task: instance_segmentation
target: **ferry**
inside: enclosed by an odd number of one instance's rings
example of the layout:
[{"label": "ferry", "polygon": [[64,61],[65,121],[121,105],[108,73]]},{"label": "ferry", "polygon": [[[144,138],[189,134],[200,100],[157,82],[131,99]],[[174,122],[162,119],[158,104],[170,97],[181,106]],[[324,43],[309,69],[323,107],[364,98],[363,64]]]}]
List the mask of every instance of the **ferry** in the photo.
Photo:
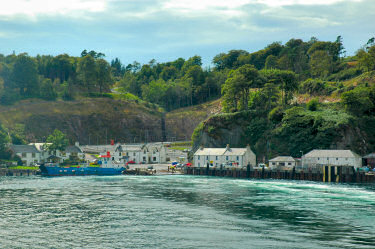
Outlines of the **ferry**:
[{"label": "ferry", "polygon": [[98,160],[99,167],[92,167],[86,166],[70,167],[68,166],[64,167],[57,164],[49,163],[40,165],[41,175],[44,176],[75,176],[98,175],[103,176],[114,175],[118,175],[123,174],[121,173],[127,169],[124,164],[117,163],[111,159],[110,151],[105,155],[101,155],[99,162]]}]

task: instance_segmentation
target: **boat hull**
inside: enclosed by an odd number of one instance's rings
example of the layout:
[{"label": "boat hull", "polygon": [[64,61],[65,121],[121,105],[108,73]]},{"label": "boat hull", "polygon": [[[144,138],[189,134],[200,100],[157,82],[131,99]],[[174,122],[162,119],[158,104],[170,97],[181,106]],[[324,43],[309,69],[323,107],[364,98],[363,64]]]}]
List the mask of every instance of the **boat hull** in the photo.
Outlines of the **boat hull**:
[{"label": "boat hull", "polygon": [[90,167],[79,167],[81,168],[73,167],[65,167],[51,166],[47,166],[41,165],[40,168],[42,177],[43,176],[77,176],[98,175],[102,176],[115,175],[119,175],[126,169],[124,168],[112,168]]}]

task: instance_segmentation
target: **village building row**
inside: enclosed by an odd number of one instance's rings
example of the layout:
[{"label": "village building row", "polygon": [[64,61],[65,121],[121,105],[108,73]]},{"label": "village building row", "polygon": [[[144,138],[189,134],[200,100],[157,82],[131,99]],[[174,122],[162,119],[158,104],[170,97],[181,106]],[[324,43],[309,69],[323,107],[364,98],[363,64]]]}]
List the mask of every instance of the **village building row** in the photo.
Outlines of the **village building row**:
[{"label": "village building row", "polygon": [[77,159],[82,160],[86,157],[83,152],[80,148],[78,142],[74,145],[66,147],[65,151],[61,151],[57,150],[55,155],[50,153],[47,148],[48,143],[31,143],[27,145],[11,145],[10,150],[15,154],[20,157],[22,161],[25,166],[30,166],[41,163],[55,161],[61,163],[69,159]]},{"label": "village building row", "polygon": [[[290,156],[279,156],[269,160],[269,166],[274,169],[281,168],[291,168],[295,167],[312,168],[320,167],[324,165],[341,166],[353,166],[354,168],[358,168],[362,167],[362,157],[350,150],[313,150],[304,155],[300,159],[296,159]],[[252,166],[256,166],[256,157],[248,145],[246,148],[231,148],[228,146],[225,148],[204,148],[202,147],[197,150],[194,155],[194,163],[195,167],[206,167],[208,165],[217,167],[222,165],[227,166],[243,167],[248,165]],[[371,162],[375,167],[375,154],[371,154],[364,157],[366,163],[371,166]]]},{"label": "village building row", "polygon": [[[98,146],[99,149],[93,150],[98,154],[105,155],[110,151],[111,160],[121,163],[133,162],[136,163],[167,163],[167,150],[163,144],[126,145],[122,144],[114,144],[116,145]],[[27,145],[12,145],[11,148],[14,154],[18,155],[21,159],[24,165],[31,166],[31,165],[54,161],[61,163],[68,159],[77,158],[81,160],[85,159],[85,154],[83,153],[91,150],[84,146],[80,146],[77,142],[74,146],[69,146],[63,151],[56,151],[55,155],[51,154],[47,149],[47,143],[31,143]]]},{"label": "village building row", "polygon": [[112,160],[123,163],[126,163],[131,161],[135,163],[167,163],[167,150],[163,144],[157,145],[153,144],[135,145],[130,145],[118,144],[108,149],[112,157]]}]

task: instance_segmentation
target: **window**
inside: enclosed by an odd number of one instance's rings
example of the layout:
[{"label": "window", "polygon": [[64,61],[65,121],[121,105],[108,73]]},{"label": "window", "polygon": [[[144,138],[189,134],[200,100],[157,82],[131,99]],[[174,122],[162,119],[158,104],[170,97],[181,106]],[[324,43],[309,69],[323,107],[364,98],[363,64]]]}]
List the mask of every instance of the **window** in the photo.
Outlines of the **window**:
[{"label": "window", "polygon": [[236,158],[237,162],[239,160],[239,156],[237,156]]},{"label": "window", "polygon": [[112,157],[112,160],[114,160],[114,157]]},{"label": "window", "polygon": [[335,159],[338,160],[338,158]]},{"label": "window", "polygon": [[153,155],[154,154],[157,152],[153,151]]},{"label": "window", "polygon": [[218,160],[218,156],[216,156],[216,160]]},{"label": "window", "polygon": [[346,162],[348,159],[349,158],[346,158]]},{"label": "window", "polygon": [[206,156],[206,160],[209,160],[209,156]]},{"label": "window", "polygon": [[290,163],[288,163],[288,165],[293,165]]},{"label": "window", "polygon": [[272,165],[276,165],[276,163],[274,162],[272,162]]},{"label": "window", "polygon": [[229,160],[229,158],[230,157],[226,156],[226,160]]},{"label": "window", "polygon": [[119,152],[119,156],[121,156],[121,152]]},{"label": "window", "polygon": [[200,162],[198,162],[198,167],[200,167]]},{"label": "window", "polygon": [[198,160],[200,160],[200,156],[198,154]]},{"label": "window", "polygon": [[32,153],[32,158],[35,158],[35,153]]},{"label": "window", "polygon": [[22,153],[22,157],[26,157],[27,154],[24,152]]},{"label": "window", "polygon": [[319,156],[318,159],[319,160],[320,160]]},{"label": "window", "polygon": [[134,151],[133,156],[136,156],[136,153]]},{"label": "window", "polygon": [[153,157],[153,161],[156,161],[156,157]]},{"label": "window", "polygon": [[327,159],[328,160],[329,160],[328,156]]},{"label": "window", "polygon": [[145,162],[146,161],[146,157],[143,157],[143,161]]}]

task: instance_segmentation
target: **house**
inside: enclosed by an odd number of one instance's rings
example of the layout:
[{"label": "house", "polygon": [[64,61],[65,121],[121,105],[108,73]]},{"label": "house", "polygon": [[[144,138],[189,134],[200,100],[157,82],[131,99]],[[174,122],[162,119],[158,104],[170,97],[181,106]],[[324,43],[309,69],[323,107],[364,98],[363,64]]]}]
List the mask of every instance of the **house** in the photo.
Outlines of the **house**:
[{"label": "house", "polygon": [[133,161],[136,163],[166,163],[167,159],[167,152],[165,147],[163,144],[159,145],[155,144],[133,145],[118,144],[113,146],[106,151],[101,153],[107,153],[108,150],[112,156],[112,160],[119,162],[125,163],[129,161]]},{"label": "house", "polygon": [[308,153],[302,156],[302,166],[311,168],[325,165],[340,166],[353,166],[356,168],[360,168],[362,165],[362,157],[355,153],[350,150],[313,150]]},{"label": "house", "polygon": [[49,152],[47,147],[48,143],[31,143],[27,145],[11,145],[11,149],[13,153],[19,156],[23,162],[23,164],[29,166],[34,164],[38,164],[51,161],[59,162],[63,162],[68,159],[82,160],[86,157],[80,148],[78,143],[74,144],[76,145],[66,147],[65,151],[61,152],[60,150],[56,151],[56,155],[53,155]]},{"label": "house", "polygon": [[251,149],[249,145],[245,148],[230,148],[228,144],[225,148],[206,148],[200,147],[194,154],[194,163],[195,167],[206,167],[208,163],[211,166],[218,167],[223,166],[246,167],[249,163],[252,167],[256,165],[256,156]]},{"label": "house", "polygon": [[37,149],[35,145],[11,145],[10,148],[13,153],[20,157],[22,161],[25,166],[31,166],[33,165],[41,162],[41,158],[42,156],[41,152]]},{"label": "house", "polygon": [[79,146],[79,143],[77,142],[76,141],[75,145],[68,146],[66,147],[64,152],[57,151],[57,152],[62,160],[62,161],[69,160],[78,161],[83,160],[85,159],[85,155]]},{"label": "house", "polygon": [[279,168],[283,167],[292,168],[296,166],[296,161],[293,157],[289,156],[279,156],[274,158],[270,160],[269,161],[269,166],[272,168]]},{"label": "house", "polygon": [[375,168],[375,153],[370,153],[372,154],[369,154],[363,157],[364,161],[364,164],[370,167],[371,168]]}]

